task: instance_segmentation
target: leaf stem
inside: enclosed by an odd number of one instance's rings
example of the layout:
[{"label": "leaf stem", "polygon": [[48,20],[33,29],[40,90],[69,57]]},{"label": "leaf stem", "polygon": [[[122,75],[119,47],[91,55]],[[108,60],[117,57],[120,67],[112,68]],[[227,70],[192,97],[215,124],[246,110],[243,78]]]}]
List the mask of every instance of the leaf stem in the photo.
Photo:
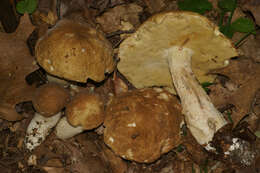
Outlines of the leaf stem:
[{"label": "leaf stem", "polygon": [[246,33],[241,39],[240,37],[240,41],[239,39],[235,44],[235,47],[238,48],[241,42],[248,37],[251,33],[252,32],[250,32]]},{"label": "leaf stem", "polygon": [[223,21],[225,13],[225,12],[221,10],[220,14],[220,18],[218,26],[221,27],[223,25]]}]

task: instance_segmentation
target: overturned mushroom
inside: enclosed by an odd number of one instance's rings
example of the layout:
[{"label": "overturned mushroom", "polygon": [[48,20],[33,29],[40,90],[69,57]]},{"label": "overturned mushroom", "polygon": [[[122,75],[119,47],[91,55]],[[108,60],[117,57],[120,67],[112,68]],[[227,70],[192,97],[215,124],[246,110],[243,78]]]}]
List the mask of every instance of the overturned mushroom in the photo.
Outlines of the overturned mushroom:
[{"label": "overturned mushroom", "polygon": [[148,163],[152,162],[159,158],[163,154],[169,151],[180,144],[180,123],[182,119],[181,110],[178,100],[166,90],[159,88],[146,88],[148,89],[134,90],[120,94],[116,97],[113,98],[106,108],[106,114],[104,124],[105,128],[104,133],[104,141],[114,152],[116,154],[128,160],[132,160],[137,162]]},{"label": "overturned mushroom", "polygon": [[55,132],[57,136],[61,139],[67,139],[76,135],[84,131],[85,130],[90,130],[95,128],[99,126],[104,120],[104,105],[100,97],[97,95],[93,93],[81,92],[73,98],[73,99],[67,106],[65,111],[66,117],[63,117],[57,125],[56,128]]},{"label": "overturned mushroom", "polygon": [[56,125],[60,118],[62,114],[61,111],[69,100],[69,92],[65,89],[57,84],[53,84],[49,83],[41,86],[36,90],[33,100],[33,105],[36,110],[36,112],[33,118],[27,128],[25,140],[25,145],[27,149],[32,150],[36,147],[40,145],[48,135],[53,127]]},{"label": "overturned mushroom", "polygon": [[238,55],[230,40],[220,33],[217,27],[205,17],[191,12],[169,12],[156,15],[147,20],[136,32],[122,43],[119,50],[120,61],[118,65],[118,70],[123,73],[137,88],[154,85],[158,85],[173,88],[172,81],[181,101],[187,125],[199,144],[203,144],[207,145],[212,139],[216,131],[228,123],[214,106],[207,95],[197,81],[197,79],[201,82],[211,81],[215,78],[207,74],[210,70],[223,67],[228,64],[228,59]]}]

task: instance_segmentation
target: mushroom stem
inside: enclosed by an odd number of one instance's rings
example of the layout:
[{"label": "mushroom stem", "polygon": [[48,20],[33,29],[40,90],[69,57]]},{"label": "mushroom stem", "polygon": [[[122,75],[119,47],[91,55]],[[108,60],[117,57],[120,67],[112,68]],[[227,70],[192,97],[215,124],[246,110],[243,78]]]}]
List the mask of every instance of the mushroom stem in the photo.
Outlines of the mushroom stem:
[{"label": "mushroom stem", "polygon": [[33,149],[41,144],[49,134],[52,128],[56,125],[59,120],[61,116],[61,112],[58,113],[50,117],[45,117],[38,113],[37,114],[36,112],[34,117],[31,121],[27,128],[25,140],[25,146],[28,150],[32,151]]},{"label": "mushroom stem", "polygon": [[79,134],[84,131],[84,128],[81,126],[77,126],[77,127],[70,125],[68,121],[67,120],[66,116],[62,118],[61,119],[57,125],[55,129],[55,133],[58,138],[63,139],[63,140],[68,139],[78,134]]},{"label": "mushroom stem", "polygon": [[167,50],[167,57],[171,74],[175,88],[181,100],[183,111],[187,125],[193,135],[199,144],[206,145],[212,140],[214,135],[219,129],[227,124],[227,122],[222,115],[214,106],[211,102],[209,97],[200,85],[197,80],[191,68],[191,60],[193,53],[192,49],[187,48],[183,48],[178,46],[175,46]]}]

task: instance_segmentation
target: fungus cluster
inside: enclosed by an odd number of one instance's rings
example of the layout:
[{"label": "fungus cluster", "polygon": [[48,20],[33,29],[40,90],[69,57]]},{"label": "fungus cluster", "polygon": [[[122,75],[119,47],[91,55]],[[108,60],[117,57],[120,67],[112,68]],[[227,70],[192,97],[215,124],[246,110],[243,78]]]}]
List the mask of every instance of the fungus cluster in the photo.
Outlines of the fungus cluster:
[{"label": "fungus cluster", "polygon": [[[118,155],[125,159],[145,163],[153,162],[163,154],[180,144],[180,126],[183,113],[188,128],[199,144],[204,145],[208,150],[212,149],[209,145],[217,131],[228,123],[219,111],[215,108],[210,99],[199,83],[213,81],[215,76],[208,74],[212,70],[227,66],[229,59],[238,55],[230,40],[220,33],[217,26],[201,15],[190,12],[167,12],[155,15],[150,18],[139,27],[136,32],[124,40],[119,47],[119,57],[118,70],[138,89],[117,94],[105,107],[99,96],[93,93],[78,93],[66,107],[65,115],[58,124],[55,131],[57,136],[62,139],[67,139],[85,130],[96,128],[104,122],[104,142]],[[49,73],[60,78],[78,82],[86,82],[88,78],[99,82],[105,79],[105,73],[113,72],[114,66],[112,47],[100,32],[86,24],[78,23],[65,19],[60,21],[45,35],[39,40],[36,46],[36,55],[38,63]],[[68,101],[53,102],[58,108],[50,111],[39,108],[40,104],[34,101],[34,106],[40,114],[53,115],[58,116],[52,124],[56,124],[60,117],[60,111]],[[179,94],[181,106],[176,98],[171,93]],[[33,128],[29,125],[27,133],[32,134]],[[37,96],[37,98],[44,98],[48,96]],[[32,149],[33,147],[28,145],[27,148]],[[65,100],[69,97],[64,94]]]},{"label": "fungus cluster", "polygon": [[[63,114],[62,109],[66,106],[68,120],[72,123],[71,126],[66,122],[70,132],[66,135],[70,136],[80,129],[89,129],[94,128],[93,126],[101,124],[103,121],[103,114],[98,113],[103,111],[103,108],[99,98],[93,95],[83,99],[82,98],[86,96],[77,97],[70,102],[67,101],[72,97],[63,86],[59,86],[65,82],[59,82],[65,80],[66,85],[72,81],[86,83],[88,78],[89,79],[99,82],[105,79],[105,73],[109,73],[113,71],[115,64],[113,57],[113,50],[111,44],[106,39],[102,33],[86,23],[81,23],[64,18],[57,22],[57,24],[43,35],[37,42],[35,50],[36,59],[39,65],[44,68],[53,80],[51,80],[60,84],[48,84],[38,88],[33,101],[33,105],[37,112],[31,121],[27,129],[25,144],[27,149],[32,150],[37,146],[41,144],[52,129],[58,122]],[[84,108],[84,103],[89,106],[87,110],[79,112],[79,110]],[[65,117],[59,123],[59,127],[63,126],[66,119]],[[80,102],[85,99],[89,100],[81,104]],[[73,126],[82,125],[82,127],[73,127]],[[88,125],[94,122],[94,125],[90,126]],[[88,114],[92,114],[85,117],[83,116]],[[80,116],[75,114],[80,113]],[[78,106],[77,110],[74,109]],[[80,101],[74,101],[78,99]]]}]

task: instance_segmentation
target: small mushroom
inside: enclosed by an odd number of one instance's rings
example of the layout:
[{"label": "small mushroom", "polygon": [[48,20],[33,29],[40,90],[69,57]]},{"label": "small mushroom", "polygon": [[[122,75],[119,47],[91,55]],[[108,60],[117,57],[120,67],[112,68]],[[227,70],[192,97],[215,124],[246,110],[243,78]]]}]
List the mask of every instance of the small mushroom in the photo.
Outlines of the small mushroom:
[{"label": "small mushroom", "polygon": [[113,71],[115,64],[113,57],[113,50],[111,44],[106,39],[102,33],[86,23],[81,23],[64,18],[65,19],[60,20],[57,24],[38,40],[35,50],[36,59],[40,66],[44,68],[48,73],[58,77],[73,81],[81,82],[85,83],[87,80],[89,78],[97,82],[102,81],[105,77],[105,73],[109,73]]},{"label": "small mushroom", "polygon": [[99,96],[93,93],[81,92],[76,95],[67,106],[65,111],[66,117],[63,117],[57,125],[56,128],[55,132],[58,138],[63,139],[67,139],[72,137],[84,131],[85,130],[90,130],[95,128],[102,124],[104,120],[104,106],[103,102]]},{"label": "small mushroom", "polygon": [[33,118],[27,128],[25,140],[25,145],[28,150],[32,150],[36,147],[40,145],[45,139],[48,135],[53,127],[56,125],[60,118],[62,114],[61,111],[69,100],[70,96],[69,97],[69,92],[61,86],[56,84],[49,83],[41,86],[36,90],[33,100],[32,100],[34,108],[35,108],[36,112]]},{"label": "small mushroom", "polygon": [[125,159],[143,163],[149,163],[154,161],[159,158],[162,154],[166,153],[180,144],[181,139],[180,134],[180,125],[182,120],[181,109],[180,105],[176,97],[175,97],[167,91],[161,88],[146,88],[148,89],[134,90],[122,93],[113,98],[111,102],[107,106],[104,124],[105,128],[104,133],[104,142],[118,155]]},{"label": "small mushroom", "polygon": [[189,12],[168,12],[155,15],[146,21],[134,34],[129,37],[120,45],[119,52],[120,61],[118,65],[119,71],[138,88],[149,86],[165,86],[171,88],[175,88],[180,98],[187,125],[193,135],[199,144],[207,145],[212,140],[215,133],[221,128],[227,124],[224,118],[211,102],[208,96],[198,82],[211,82],[215,77],[208,74],[209,70],[225,67],[228,63],[228,59],[239,55],[230,40],[220,33],[217,27],[205,17],[195,13]]}]

